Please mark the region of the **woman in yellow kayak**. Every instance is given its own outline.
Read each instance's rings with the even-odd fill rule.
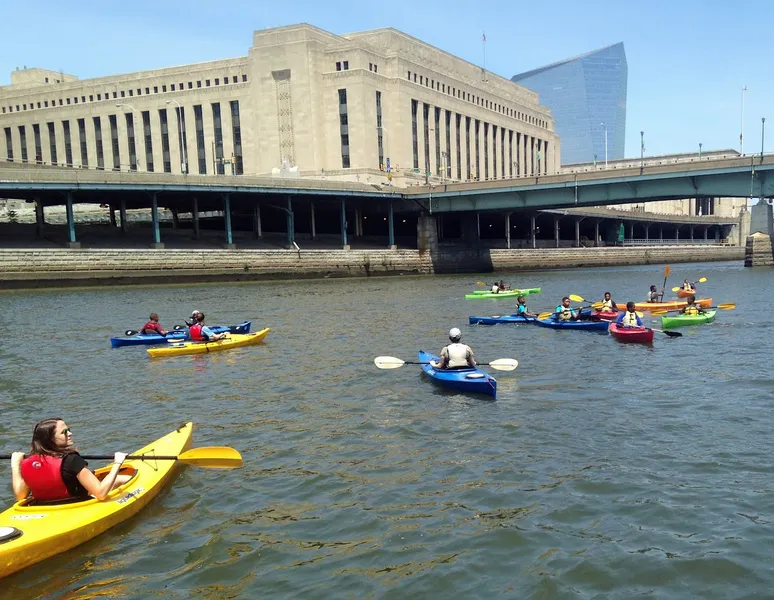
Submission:
[[[34,428],[30,455],[26,457],[23,452],[12,453],[12,484],[15,496],[18,501],[24,500],[31,494],[34,499],[43,502],[94,497],[104,501],[113,488],[129,481],[130,475],[119,475],[119,470],[127,455],[120,452],[115,453],[113,467],[106,477],[100,481],[88,467],[88,463],[79,454],[73,444],[71,430],[61,418],[50,418],[39,422]]]
[[[706,312],[702,306],[695,304],[696,297],[692,295],[687,298],[687,305],[680,310],[680,314],[693,315],[702,314]]]

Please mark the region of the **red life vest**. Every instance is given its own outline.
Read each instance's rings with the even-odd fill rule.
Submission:
[[[190,339],[193,341],[204,341],[202,330],[202,324],[198,323],[190,327],[189,331]]]
[[[160,334],[161,327],[160,324],[149,321],[144,325],[142,330],[143,332],[148,331],[153,331]]]
[[[32,455],[22,460],[20,469],[22,477],[29,488],[34,498],[41,501],[60,500],[72,497],[64,482],[61,472],[63,457],[43,455]]]

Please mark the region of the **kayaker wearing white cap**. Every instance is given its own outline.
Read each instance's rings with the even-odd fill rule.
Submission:
[[[197,320],[198,315],[202,314],[201,311],[197,310],[193,310],[191,314],[191,322],[185,320],[186,325],[190,328],[192,326],[197,324],[198,322],[198,318]]]
[[[440,369],[451,369],[473,367],[477,366],[472,349],[467,345],[460,343],[461,337],[461,330],[455,327],[449,331],[449,338],[452,343],[441,349],[440,354],[440,360],[438,364],[433,364],[434,367]]]

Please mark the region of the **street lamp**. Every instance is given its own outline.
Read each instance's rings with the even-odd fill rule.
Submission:
[[[609,168],[608,167],[608,131],[606,126],[603,122],[599,124],[604,128],[605,138],[605,169]]]
[[[741,107],[740,130],[740,154],[744,155],[743,148],[743,135],[744,113],[744,92],[748,90],[746,85],[741,88]]]
[[[761,130],[761,153],[760,158],[761,162],[763,161],[764,149],[764,133],[765,121],[765,117],[762,117],[761,120],[762,125]]]
[[[180,144],[182,148],[182,161],[181,168],[183,174],[188,174],[187,165],[187,154],[185,141],[183,135],[182,108],[178,101],[174,100],[166,100],[165,103],[168,104],[172,103],[176,105],[178,109],[178,114],[179,134]]]
[[[641,131],[641,168],[644,167],[644,131]]]

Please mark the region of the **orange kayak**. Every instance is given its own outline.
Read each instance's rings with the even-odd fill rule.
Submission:
[[[635,310],[641,311],[652,310],[666,310],[679,309],[684,307],[687,305],[687,301],[679,300],[677,301],[670,301],[654,303],[644,302],[635,303]],[[712,298],[706,298],[704,299],[697,299],[694,304],[704,307],[708,307],[712,306]]]
[[[697,291],[696,290],[690,291],[685,291],[687,290],[680,289],[677,293],[678,297],[681,298],[687,298],[692,295],[696,295]]]

